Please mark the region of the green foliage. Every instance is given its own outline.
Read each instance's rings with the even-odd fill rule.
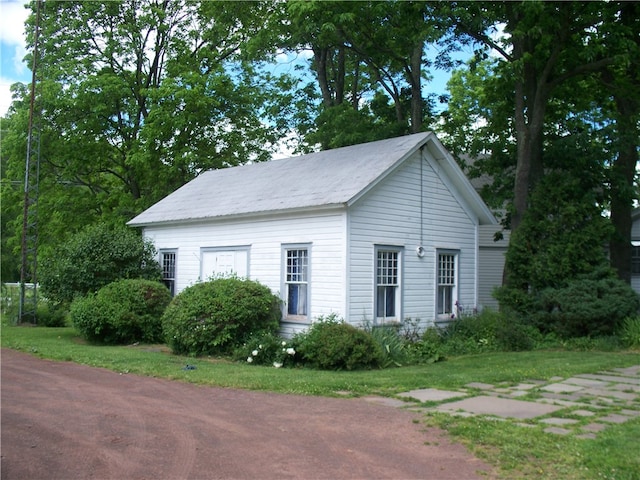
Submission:
[[[427,363],[427,364],[445,360],[444,351],[444,342],[439,330],[435,327],[429,327],[424,332],[421,338],[417,341],[410,344],[409,347],[413,359],[415,363]]]
[[[220,278],[190,286],[178,294],[171,302],[162,319],[163,329],[166,341],[175,353],[193,355],[222,354],[231,352],[233,348],[248,340],[251,334],[277,332],[281,316],[280,301],[267,287],[255,281],[231,277]]]
[[[162,340],[161,316],[171,300],[171,295],[165,286],[160,282],[140,279],[125,279],[111,283],[100,289],[97,293],[76,298],[71,305],[70,316],[74,326],[84,338],[92,342],[108,344],[126,344],[136,342],[154,343]]]
[[[333,315],[326,318],[320,317],[311,326],[308,330],[295,336],[294,341],[301,359],[304,364],[313,368],[332,370],[351,370],[373,368],[379,367],[384,361],[384,355],[382,348],[370,334],[363,330],[356,328]]]
[[[408,364],[412,362],[412,357],[409,347],[410,343],[403,338],[398,328],[394,326],[389,326],[383,325],[373,327],[367,330],[375,341],[380,345],[383,354],[383,358],[380,367],[385,368],[395,366],[400,367]]]
[[[420,341],[414,346],[417,356],[430,362],[440,360],[444,356],[451,356],[500,351],[521,351],[530,350],[534,347],[536,339],[541,336],[535,328],[523,324],[518,316],[513,313],[496,312],[488,308],[475,315],[462,315],[441,328],[430,327],[425,331]]]
[[[37,326],[50,327],[57,327],[55,328],[65,327],[67,323],[67,310],[57,305],[53,305],[48,302],[39,302],[36,313]]]
[[[627,347],[636,348],[640,348],[640,316],[635,316],[626,318],[622,323],[620,330],[620,337],[622,341]]]
[[[625,318],[636,315],[640,306],[640,298],[628,284],[611,275],[602,277],[582,277],[570,282],[564,288],[548,289],[541,292],[538,298],[538,310],[530,318],[541,331],[553,331],[564,338],[590,336],[605,336],[615,333]]]
[[[21,323],[19,318],[20,292],[20,285],[8,285],[3,283],[1,287],[0,296],[0,314],[3,320],[15,325]],[[36,311],[36,322],[37,326],[50,327],[62,327],[66,326],[67,309],[51,303],[39,296]],[[33,289],[28,288],[25,293],[25,300],[29,305],[33,305]]]
[[[506,258],[506,267],[509,273],[507,286],[531,292],[535,294],[543,289],[562,287],[577,276],[590,273],[608,264],[603,246],[609,238],[610,226],[605,218],[600,214],[595,193],[597,183],[585,164],[585,169],[580,175],[570,170],[559,171],[548,173],[531,195],[530,206],[517,231],[513,232]]]
[[[115,280],[129,278],[142,278],[150,280],[159,280],[161,276],[160,268],[155,257],[155,249],[151,243],[143,240],[137,232],[124,226],[114,227],[102,223],[88,227],[54,250],[42,256],[39,267],[39,281],[43,295],[55,303],[71,302],[75,297],[96,291]]]
[[[296,365],[296,350],[292,341],[284,339],[280,337],[272,332],[265,332],[253,335],[240,347],[236,348],[233,355],[235,360],[242,361],[253,365],[272,366],[276,368],[285,367],[290,367]]]

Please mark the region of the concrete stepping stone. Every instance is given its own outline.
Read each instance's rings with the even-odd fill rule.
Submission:
[[[575,393],[571,394],[551,393],[544,392],[540,394],[544,398],[555,399],[553,400],[564,401],[575,402],[582,399],[582,395]]]
[[[554,383],[541,387],[541,390],[543,390],[554,393],[571,393],[580,391],[584,389],[584,387],[575,385],[571,385],[563,383]]]
[[[617,374],[619,374],[631,376],[640,376],[640,365],[635,365],[637,366],[633,366],[624,368],[613,368],[612,370]]]
[[[579,416],[584,417],[588,417],[593,416],[596,414],[594,412],[586,410],[573,410],[575,411],[571,411],[570,414]]]
[[[614,384],[609,387],[610,389],[624,391],[631,391],[635,392],[640,393],[640,385],[620,384]]]
[[[542,397],[544,398],[536,399],[536,402],[548,404],[554,404],[561,405],[564,407],[575,407],[584,406],[584,404],[573,401],[569,401],[561,399],[555,398],[548,398]],[[553,394],[545,394],[551,397],[557,395]]]
[[[599,421],[603,422],[612,423],[618,423],[616,424],[624,423],[629,420],[630,420],[631,417],[623,415],[615,414],[609,414],[608,416],[599,418]]]
[[[580,386],[587,387],[605,387],[611,383],[600,380],[581,378],[572,377],[564,381],[563,383]]]
[[[514,390],[529,390],[540,386],[540,384],[530,383],[520,383],[514,387],[513,386]]]
[[[477,382],[471,382],[473,383],[466,384],[465,387],[470,388],[472,388],[482,390],[489,390],[494,389],[494,385],[485,383]]]
[[[541,423],[549,424],[554,425],[569,425],[574,424],[579,422],[577,420],[564,418],[550,417],[552,418],[548,418],[540,420]]]
[[[584,430],[591,432],[599,432],[605,429],[606,425],[598,423],[592,423],[582,427],[581,429]]]
[[[511,392],[510,391],[510,396],[516,398],[528,395],[529,393],[528,391],[524,390],[515,390]]]
[[[449,391],[430,388],[425,389],[420,389],[398,394],[398,396],[415,399],[421,402],[437,401],[436,402],[447,400],[453,398],[466,396],[467,392]]]
[[[594,374],[582,374],[575,376],[581,378],[592,379],[605,381],[613,383],[626,383],[634,385],[640,385],[640,378],[634,378],[623,376],[612,375]]]
[[[571,433],[571,430],[566,429],[559,427],[549,427],[544,429],[544,432],[549,433],[551,433],[561,435],[566,435]]]
[[[460,410],[476,414],[492,415],[504,418],[514,418],[527,419],[549,414],[565,407],[526,401],[509,399],[483,395],[440,405],[435,410],[446,412],[454,412]]]
[[[622,415],[633,416],[640,416],[640,411],[636,410],[631,410],[625,409],[618,412],[618,413]]]
[[[614,398],[620,400],[632,400],[636,399],[638,395],[634,393],[630,393],[624,392],[618,390],[602,389],[590,388],[583,391],[586,393],[593,396],[598,397],[607,397]]]

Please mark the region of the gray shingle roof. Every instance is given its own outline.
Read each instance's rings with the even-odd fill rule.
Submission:
[[[426,143],[430,137],[436,138],[431,132],[417,134],[319,152],[296,157],[205,172],[149,208],[130,221],[128,225],[137,226],[217,218],[221,217],[313,208],[346,204],[382,178],[397,165]]]

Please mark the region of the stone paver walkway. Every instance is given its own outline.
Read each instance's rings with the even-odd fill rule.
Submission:
[[[542,425],[545,432],[563,435],[574,434],[581,438],[593,438],[609,425],[625,422],[640,415],[640,365],[614,369],[596,374],[582,374],[568,378],[554,377],[547,381],[533,380],[514,385],[495,385],[473,382],[458,390],[445,390],[429,388],[400,393],[394,398],[369,396],[363,400],[425,412],[444,412],[452,415],[520,419],[523,426]]]

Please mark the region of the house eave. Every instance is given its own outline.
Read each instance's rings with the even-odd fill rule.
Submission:
[[[343,203],[336,204],[331,204],[282,209],[236,213],[224,215],[208,216],[203,216],[188,218],[180,218],[151,221],[135,221],[135,218],[126,223],[129,227],[138,227],[136,228],[171,226],[178,225],[190,225],[200,223],[207,223],[240,220],[245,220],[253,218],[264,218],[282,216],[294,216],[302,214],[308,215],[311,214],[334,213],[345,209],[347,205]]]

